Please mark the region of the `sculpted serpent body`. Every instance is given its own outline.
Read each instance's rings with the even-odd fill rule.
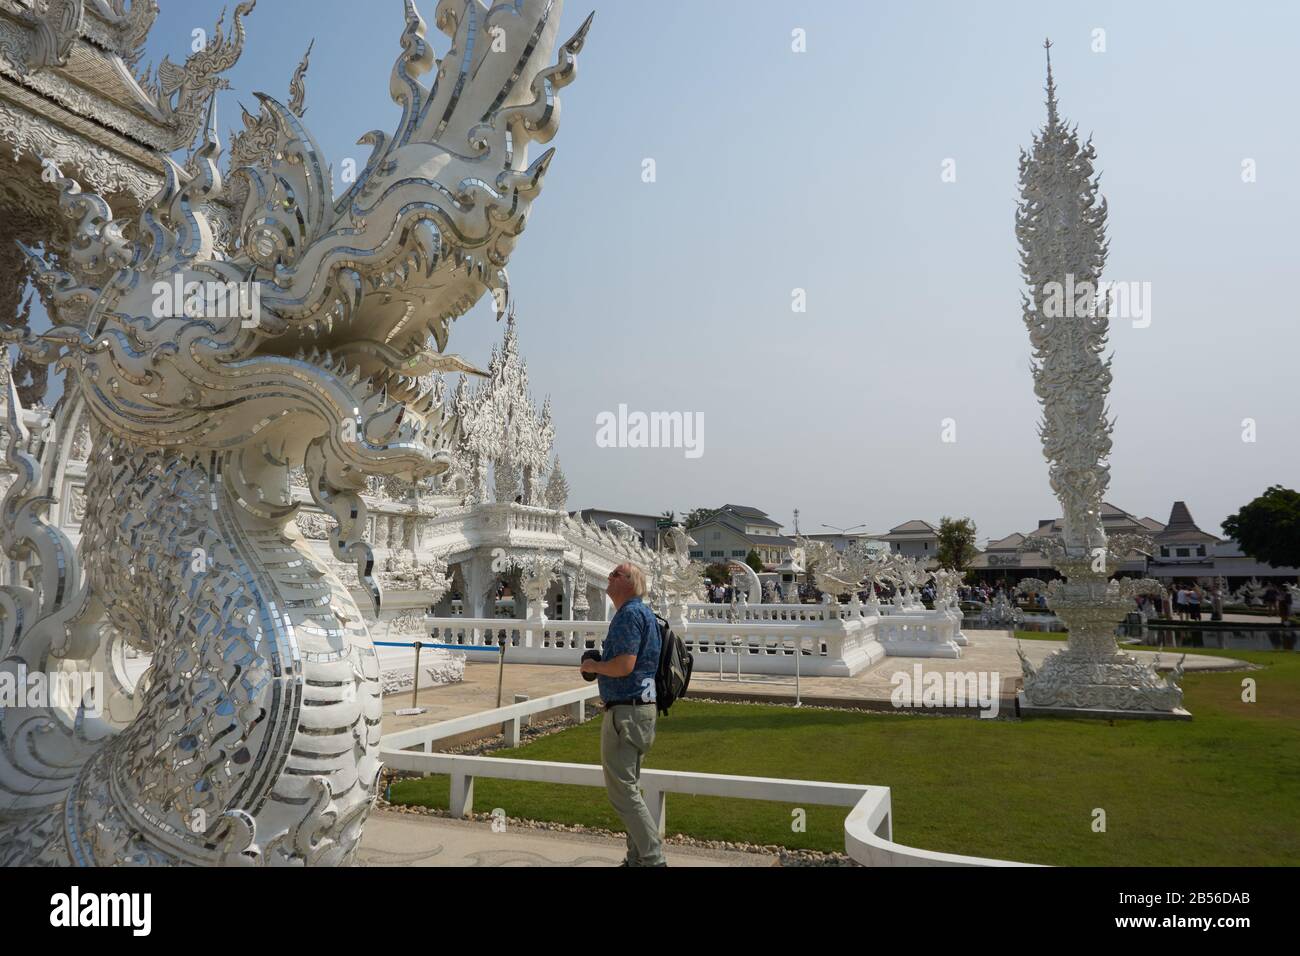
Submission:
[[[459,424],[421,378],[465,363],[444,353],[451,323],[490,290],[504,312],[508,296],[504,269],[553,153],[527,163],[528,142],[549,140],[558,126],[558,89],[572,80],[589,19],[548,67],[561,13],[559,0],[523,0],[487,7],[476,0],[441,0],[435,22],[453,44],[436,64],[411,2],[390,88],[404,115],[395,135],[366,134],[374,153],[349,190],[335,200],[328,170],[297,109],[265,96],[231,149],[240,166],[223,177],[213,115],[201,146],[185,170],[167,160],[167,182],[128,235],[105,202],[64,179],[61,205],[76,227],[69,260],[55,269],[31,253],[54,301],[88,304],[86,322],[4,334],[32,361],[60,363],[68,374],[64,404],[89,418],[93,437],[79,550],[44,520],[52,466],[35,458],[10,383],[8,459],[19,477],[4,499],[0,545],[26,568],[27,584],[0,588],[0,663],[7,671],[105,673],[108,685],[99,697],[0,710],[0,864],[346,864],[353,858],[376,791],[381,710],[379,664],[354,598],[297,534],[290,471],[303,468],[313,500],[335,521],[329,547],[337,560],[355,563],[361,588],[379,605],[361,491],[371,475],[416,480],[446,471]],[[150,659],[138,684],[125,673],[128,647]],[[417,78],[437,65],[437,81],[428,89]],[[490,51],[483,37],[501,38],[506,53]]]

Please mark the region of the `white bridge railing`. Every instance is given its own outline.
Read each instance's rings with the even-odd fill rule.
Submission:
[[[504,638],[509,661],[519,663],[578,664],[585,649],[601,649],[610,623],[602,621],[582,621],[468,618],[462,617],[425,617],[432,640],[437,643],[462,646],[472,660],[496,660],[496,648]]]
[[[648,807],[662,835],[666,833],[666,794],[671,793],[778,802],[851,807],[844,824],[846,854],[863,866],[1021,866],[1027,864],[916,849],[893,842],[891,793],[889,787],[774,778],[644,769],[639,777]],[[585,719],[585,703],[598,693],[594,685],[384,736],[381,741],[381,760],[391,769],[424,775],[445,774],[450,777],[450,809],[455,816],[468,817],[473,813],[475,779],[480,777],[605,788],[604,773],[601,765],[534,761],[520,759],[434,753],[432,748],[442,739],[508,722],[508,743],[518,745],[521,722],[531,715],[571,706],[578,721]]]
[[[798,670],[807,677],[850,677],[887,656],[960,657],[958,645],[966,643],[958,618],[947,612],[913,608],[877,608],[867,605],[808,605],[780,604],[736,605],[692,604],[668,620],[695,660],[696,670],[741,670],[756,674],[795,675],[795,654],[801,655]],[[585,650],[602,648],[609,622],[536,619],[469,618],[454,617],[425,617],[432,642],[463,647],[470,660],[496,660],[496,648],[504,639],[509,663],[578,665]]]

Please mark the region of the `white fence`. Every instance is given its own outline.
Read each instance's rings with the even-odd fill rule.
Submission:
[[[679,616],[670,618],[671,626],[695,658],[696,670],[742,671],[755,674],[794,675],[794,654],[801,654],[799,670],[805,677],[851,677],[886,656],[960,657],[959,645],[966,643],[955,614],[921,608],[876,608],[866,605],[812,605],[778,604],[737,605],[691,604]],[[505,639],[508,663],[577,665],[586,649],[601,649],[609,622],[535,619],[494,619],[451,617],[426,617],[432,642],[462,646],[471,660],[495,660],[497,643]]]
[[[610,624],[604,621],[522,620],[453,617],[447,618],[425,617],[433,643],[462,646],[472,660],[496,660],[496,648],[503,638],[506,643],[508,660],[519,663],[578,664],[584,651],[588,649],[601,649]]]
[[[851,807],[844,824],[846,854],[863,866],[1021,866],[1027,864],[916,849],[892,842],[892,799],[889,787],[787,779],[644,769],[640,778],[647,805],[662,834],[666,833],[666,794],[671,793],[803,804]],[[481,777],[605,788],[603,769],[599,765],[432,753],[433,746],[440,740],[467,732],[508,722],[513,729],[513,744],[518,744],[520,723],[530,715],[570,705],[581,720],[587,701],[597,695],[594,685],[389,735],[381,739],[381,760],[393,770],[423,774],[446,774],[450,776],[451,812],[465,818],[473,812],[475,778]]]
[[[381,741],[381,748],[402,751],[420,748],[426,753],[432,753],[434,743],[477,730],[500,725],[506,726],[507,746],[517,746],[521,737],[522,728],[527,719],[536,714],[546,711],[567,708],[571,717],[580,723],[586,720],[586,702],[599,697],[599,686],[593,681],[589,686],[568,690],[534,700],[530,700],[385,735]]]

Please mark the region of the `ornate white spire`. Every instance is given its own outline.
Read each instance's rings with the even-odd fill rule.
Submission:
[[[562,470],[557,456],[555,460],[548,479],[545,491],[545,503],[547,507],[557,511],[565,510],[569,494],[569,486],[566,478]]]
[[[1047,79],[1046,86],[1047,98],[1048,128],[1054,128],[1059,126],[1059,119],[1056,95],[1056,90],[1052,73],[1050,56],[1051,40],[1045,38],[1044,45],[1046,56]]]
[[[1098,196],[1098,179],[1093,166],[1096,154],[1091,141],[1080,144],[1076,131],[1060,122],[1048,42],[1046,124],[1034,138],[1032,149],[1020,153],[1020,199],[1015,222],[1026,289],[1022,296],[1022,314],[1034,350],[1033,385],[1043,410],[1040,433],[1053,489],[1061,503],[1064,516],[1061,540],[1034,541],[1066,578],[1048,585],[1052,608],[1069,627],[1068,645],[1035,668],[1021,655],[1024,678],[1022,713],[1038,708],[1110,715],[1127,712],[1182,712],[1177,667],[1172,681],[1157,675],[1152,665],[1117,651],[1114,627],[1137,595],[1159,585],[1149,580],[1116,582],[1109,578],[1134,542],[1119,534],[1108,544],[1101,518],[1101,505],[1108,484],[1112,426],[1105,404],[1111,381],[1110,360],[1102,358],[1108,331],[1107,300],[1096,295],[1106,256],[1106,202]]]
[[[1077,132],[1060,123],[1049,58],[1047,88],[1048,121],[1020,157],[1020,197],[1015,228],[1021,249],[1021,268],[1027,287],[1022,297],[1022,312],[1034,352],[1034,388],[1043,409],[1041,436],[1053,488],[1065,511],[1064,544],[1076,556],[1106,545],[1099,513],[1108,482],[1111,424],[1105,404],[1111,381],[1110,360],[1102,358],[1108,330],[1107,304],[1095,296],[1107,253],[1105,230],[1107,211],[1092,164],[1097,154],[1090,140],[1080,145]]]
[[[506,470],[515,475],[516,490],[510,493],[509,501],[518,493],[517,482],[522,479],[525,504],[535,505],[543,503],[542,478],[552,451],[555,433],[548,399],[540,410],[534,405],[530,392],[526,362],[520,357],[515,315],[509,314],[502,346],[493,348],[485,380],[472,385],[465,378],[454,393],[452,406],[460,422],[463,437],[457,466],[465,471],[471,488],[482,488],[488,466],[504,479]],[[512,468],[502,469],[503,462],[509,462]]]

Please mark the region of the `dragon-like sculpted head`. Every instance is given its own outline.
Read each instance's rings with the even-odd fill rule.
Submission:
[[[76,228],[55,269],[28,250],[62,320],[41,335],[29,328],[0,333],[32,359],[67,369],[64,406],[94,419],[95,450],[88,462],[80,548],[42,518],[50,478],[30,450],[11,381],[6,455],[19,477],[0,503],[0,551],[27,564],[28,585],[0,585],[0,669],[112,674],[103,707],[87,708],[86,698],[0,710],[0,862],[322,864],[350,862],[378,787],[381,703],[378,661],[364,620],[345,584],[289,526],[296,509],[289,472],[302,466],[314,499],[337,520],[330,541],[336,559],[356,561],[359,580],[379,602],[361,494],[372,476],[417,479],[447,470],[459,425],[421,378],[468,366],[445,352],[451,323],[490,291],[500,313],[509,305],[505,268],[553,154],[528,159],[528,146],[557,132],[559,89],[571,81],[590,17],[553,60],[561,0],[439,0],[435,23],[452,41],[447,55],[435,62],[420,15],[410,1],[390,89],[403,114],[394,134],[367,133],[371,157],[340,197],[302,117],[300,65],[287,106],[266,95],[231,146],[232,168],[223,176],[211,105],[200,145],[184,168],[166,159],[164,185],[128,230],[103,199],[64,179],[60,202]],[[115,655],[127,646],[151,655],[147,671],[133,685]]]
[[[417,380],[459,363],[444,353],[452,323],[489,292],[502,313],[509,299],[506,267],[555,150],[528,161],[529,144],[549,142],[559,123],[557,91],[571,81],[591,17],[547,64],[559,24],[560,0],[518,0],[487,7],[479,0],[440,0],[434,22],[453,42],[447,56],[435,61],[423,18],[408,0],[402,50],[391,73],[390,92],[403,111],[395,133],[367,132],[370,158],[341,197],[334,198],[330,167],[296,111],[261,93],[259,116],[244,115],[247,162],[222,175],[214,118],[186,169],[166,158],[165,181],[129,237],[104,200],[64,179],[60,205],[75,222],[71,272],[57,272],[38,260],[37,269],[57,303],[79,298],[90,305],[86,325],[57,327],[22,343],[39,360],[63,362],[98,426],[138,448],[248,453],[243,466],[249,483],[269,458],[279,465],[304,464],[322,505],[361,489],[368,474],[418,479],[448,468],[456,422]],[[243,200],[227,227],[217,215],[232,196]],[[437,68],[431,88],[419,78]]]

